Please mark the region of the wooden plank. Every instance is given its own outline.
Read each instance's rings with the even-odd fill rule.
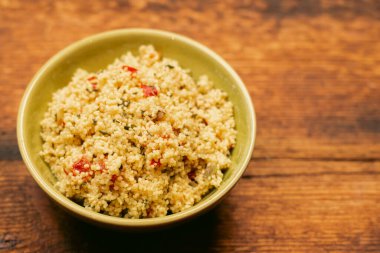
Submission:
[[[299,161],[275,159],[267,161],[253,161],[236,187],[216,210],[192,222],[170,230],[146,234],[129,234],[107,231],[86,224],[71,217],[55,206],[30,178],[22,162],[0,162],[0,189],[2,189],[2,207],[0,223],[0,245],[2,249],[18,251],[29,250],[35,252],[63,252],[112,251],[120,249],[151,251],[160,245],[161,249],[170,252],[191,252],[195,250],[229,252],[233,251],[250,252],[254,251],[265,252],[373,252],[380,248],[380,235],[378,211],[380,207],[380,162],[343,162]]]
[[[213,5],[199,2],[197,6],[187,2],[184,6],[161,4],[124,5],[109,7],[127,11],[124,16],[101,11],[107,3],[98,3],[90,7],[77,3],[51,3],[37,0],[37,3],[10,4],[0,10],[2,42],[0,63],[5,66],[4,75],[0,75],[0,83],[9,84],[0,86],[0,93],[5,95],[0,104],[5,113],[1,115],[1,138],[6,146],[5,151],[15,147],[14,129],[17,106],[26,85],[36,70],[57,51],[74,41],[99,31],[119,27],[128,20],[128,26],[136,26],[144,16],[147,20],[144,24],[156,24],[155,17],[162,15],[160,28],[177,31],[188,35],[213,48],[230,62],[241,75],[249,90],[256,106],[258,122],[258,135],[255,155],[259,157],[302,158],[373,159],[380,159],[380,68],[380,53],[379,34],[380,28],[379,15],[372,10],[378,8],[376,1],[363,6],[348,0],[349,7],[331,3],[287,4],[264,1],[262,5],[252,3],[246,6],[228,2]],[[339,10],[357,17],[348,24],[344,18],[338,18],[330,13]],[[39,13],[32,22],[24,22],[26,9]],[[217,14],[223,16],[223,22],[205,26],[206,22]],[[172,9],[184,15],[173,28]],[[318,15],[307,16],[315,6]],[[80,21],[82,15],[86,16],[86,28]],[[109,26],[101,25],[108,17],[111,22]],[[14,158],[18,155],[13,151],[9,156]],[[44,19],[49,19],[49,23],[44,26]],[[142,16],[141,10],[149,14]],[[210,11],[211,6],[216,10]]]
[[[380,252],[380,135],[380,5],[378,0],[359,1],[355,0],[328,1],[324,0],[190,1],[90,1],[44,1],[0,0],[0,139],[0,251],[19,252],[89,252],[141,251],[194,252],[212,251],[220,252]],[[17,107],[28,82],[45,61],[58,51],[73,42],[89,35],[107,30],[128,27],[142,27],[163,29],[186,35],[210,47],[227,60],[238,72],[248,88],[256,107],[258,124],[257,141],[253,159],[240,182],[223,203],[212,212],[188,224],[158,233],[134,234],[106,231],[81,222],[69,216],[49,200],[32,179],[21,160],[16,141],[16,121]]]

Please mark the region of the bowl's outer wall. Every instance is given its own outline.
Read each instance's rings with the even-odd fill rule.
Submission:
[[[151,30],[137,30],[133,31],[121,30],[117,32],[105,33],[106,36],[96,36],[80,42],[62,51],[50,60],[35,76],[24,95],[20,108],[18,123],[18,134],[20,149],[24,159],[27,157],[29,161],[28,167],[32,174],[35,173],[51,187],[54,183],[55,179],[50,170],[39,155],[42,143],[40,136],[40,122],[52,98],[52,93],[68,84],[76,69],[80,68],[90,71],[96,71],[104,68],[116,58],[129,51],[136,53],[139,46],[145,44],[152,44],[164,57],[176,59],[182,67],[191,70],[193,77],[197,78],[201,75],[205,74],[214,82],[215,86],[227,92],[230,99],[234,105],[234,114],[237,127],[237,141],[232,156],[232,165],[225,175],[224,180],[220,188],[206,196],[202,201],[207,201],[210,196],[231,184],[236,173],[241,174],[246,167],[247,157],[251,156],[255,134],[255,122],[254,113],[250,99],[244,88],[239,87],[236,77],[231,74],[218,59],[214,58],[199,48],[187,43],[169,33],[157,32],[150,32]],[[55,194],[60,194],[54,188]]]

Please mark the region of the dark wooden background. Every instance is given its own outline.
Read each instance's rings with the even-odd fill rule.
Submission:
[[[380,1],[374,0],[331,0],[189,1],[34,1],[0,0],[0,251],[21,252],[145,252],[153,251],[172,252],[380,252]],[[257,140],[253,158],[245,174],[236,187],[220,206],[205,216],[177,228],[149,234],[131,234],[100,229],[77,220],[66,214],[51,202],[29,175],[19,153],[16,138],[16,117],[18,105],[27,84],[44,62],[58,51],[73,42],[92,34],[116,28],[145,27],[163,29],[186,35],[210,47],[227,60],[238,72],[246,84],[255,104],[258,123]]]

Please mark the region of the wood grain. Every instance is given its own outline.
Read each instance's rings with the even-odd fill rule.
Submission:
[[[13,252],[123,252],[127,251],[208,252],[380,252],[380,14],[380,2],[375,0],[350,0],[330,1],[326,0],[192,1],[39,1],[0,0],[0,197],[0,251]],[[72,42],[98,32],[124,27],[145,27],[163,29],[186,35],[212,48],[232,65],[244,80],[255,104],[258,123],[257,141],[254,156],[243,178],[225,201],[214,211],[186,225],[156,233],[130,234],[99,229],[70,217],[51,202],[39,188],[28,173],[18,151],[15,131],[17,108],[27,83],[48,58]]]

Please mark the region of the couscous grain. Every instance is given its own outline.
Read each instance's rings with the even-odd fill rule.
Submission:
[[[66,196],[80,203],[86,208],[109,215],[128,218],[142,218],[164,216],[170,213],[177,213],[194,205],[213,188],[217,187],[221,184],[224,170],[230,167],[230,151],[235,145],[236,134],[232,103],[228,101],[227,94],[219,89],[215,89],[206,76],[201,76],[196,82],[191,76],[189,71],[181,68],[175,60],[161,57],[152,45],[139,47],[139,54],[135,56],[129,52],[102,71],[91,73],[79,69],[67,86],[55,92],[41,125],[41,133],[43,144],[41,155],[50,167],[57,180],[56,188]]]

